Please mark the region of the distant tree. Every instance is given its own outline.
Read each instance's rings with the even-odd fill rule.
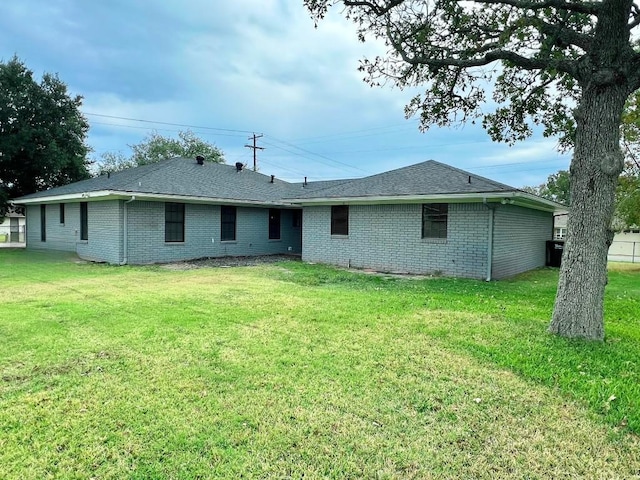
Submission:
[[[140,166],[158,162],[165,159],[176,157],[183,157],[194,158],[199,155],[204,157],[206,162],[225,163],[222,151],[213,144],[205,141],[191,131],[179,131],[177,139],[163,136],[154,131],[146,137],[138,144],[129,146],[133,152],[131,156],[127,157],[120,152],[107,152],[102,154],[100,159],[95,162],[95,170],[97,174],[117,171],[136,166]]]
[[[65,84],[55,75],[45,73],[39,84],[33,79],[33,74],[15,55],[9,62],[0,62],[0,218],[6,213],[9,199],[66,184],[89,177],[87,157],[89,149],[84,140],[90,126],[79,110],[83,97],[69,95]]]
[[[607,281],[607,251],[613,236],[611,225],[614,212],[616,187],[624,162],[620,147],[620,123],[626,99],[640,87],[640,54],[637,50],[637,28],[640,24],[640,7],[631,0],[576,1],[566,0],[302,0],[316,19],[321,19],[332,5],[343,4],[343,14],[357,25],[359,38],[363,41],[371,37],[385,40],[388,54],[363,61],[360,67],[371,85],[392,82],[401,88],[425,84],[426,92],[413,98],[406,108],[406,115],[419,114],[422,128],[480,120],[494,140],[512,143],[530,136],[535,125],[543,125],[545,136],[559,136],[561,144],[575,147],[570,169],[572,212],[568,220],[568,230],[550,331],[563,336],[602,340],[604,336],[604,294]],[[496,110],[486,112],[488,98],[492,98]]]
[[[640,227],[640,167],[635,163],[631,161],[627,161],[625,165],[625,169],[623,173],[620,177],[616,193],[616,215],[614,223],[614,228],[621,230],[633,227]]]
[[[561,170],[549,176],[546,182],[536,187],[525,187],[527,192],[528,191],[547,199],[567,205],[570,205],[570,175],[568,171],[564,170]]]

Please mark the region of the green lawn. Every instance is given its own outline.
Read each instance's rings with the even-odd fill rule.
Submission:
[[[241,478],[628,478],[640,476],[640,266],[623,265],[612,268],[606,299],[607,339],[603,344],[567,341],[546,334],[558,275],[556,270],[543,269],[509,281],[491,283],[440,278],[419,280],[380,277],[295,262],[254,267],[172,270],[161,267],[116,267],[78,262],[72,257],[0,249],[0,479]]]

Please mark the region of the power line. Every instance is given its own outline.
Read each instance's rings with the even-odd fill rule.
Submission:
[[[325,159],[331,162],[362,172],[366,174],[370,174],[370,172],[360,168],[347,163],[336,160],[321,154],[316,153],[309,150],[293,144],[289,142],[270,136],[268,137],[275,141],[282,143],[291,147],[297,149],[310,155]],[[299,153],[290,151],[276,145],[271,145],[273,146],[289,152],[296,155],[304,156]]]
[[[230,129],[204,126],[199,126],[187,124],[171,123],[172,122],[153,121],[144,119],[140,119],[95,113],[83,112],[85,115],[124,120],[146,123],[165,125],[174,126],[202,129],[224,131],[228,132],[247,133],[253,133],[253,132],[245,130]]]
[[[99,122],[92,121],[90,125],[96,125],[113,126],[117,127],[138,129],[147,130],[149,129],[149,127],[130,125],[117,124],[113,123]],[[193,132],[195,133],[205,135],[223,136],[234,137],[242,137],[245,135],[237,134],[224,133],[204,132]],[[154,128],[154,130],[158,131],[179,132],[181,131],[176,129],[160,128]]]

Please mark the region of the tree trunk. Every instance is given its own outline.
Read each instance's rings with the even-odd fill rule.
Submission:
[[[584,89],[580,105],[575,114],[577,124],[574,155],[570,167],[571,208],[568,218],[567,231],[553,316],[549,331],[565,337],[604,340],[604,295],[607,282],[607,254],[613,235],[611,224],[615,207],[615,191],[618,177],[623,167],[623,156],[619,147],[619,125],[628,91],[623,85],[593,85]]]

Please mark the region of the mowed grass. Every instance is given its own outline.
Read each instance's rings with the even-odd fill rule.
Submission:
[[[563,340],[546,334],[557,281],[557,270],[540,270],[509,281],[491,283],[440,278],[419,280],[381,277],[294,262],[266,266],[175,271],[162,267],[117,267],[76,262],[73,257],[0,249],[0,479],[83,478],[568,478],[632,478],[640,476],[640,391],[638,368],[640,361],[640,266],[613,266],[607,291],[607,340],[602,344]]]

